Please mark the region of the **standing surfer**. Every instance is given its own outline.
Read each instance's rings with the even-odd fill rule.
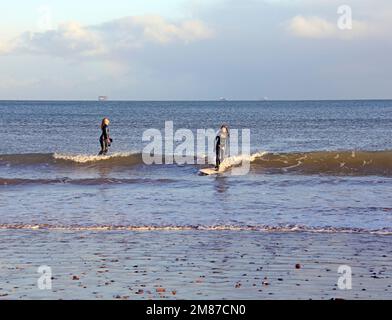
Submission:
[[[229,129],[227,125],[223,124],[218,132],[216,137],[215,140],[216,163],[215,169],[218,171],[221,164],[225,157],[229,155]]]
[[[99,155],[106,155],[110,146],[112,141],[114,141],[110,138],[109,131],[109,127],[110,121],[108,118],[104,118],[102,121],[101,126],[102,133],[99,140],[100,142],[101,148],[101,152],[100,150]]]

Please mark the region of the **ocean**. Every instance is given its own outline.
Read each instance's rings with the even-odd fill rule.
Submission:
[[[324,233],[328,232],[392,234],[392,203],[390,197],[392,190],[392,101],[360,101],[142,101],[0,101],[0,121],[2,142],[0,146],[0,227],[4,229],[93,230],[107,229],[120,230],[215,230],[305,232]],[[175,129],[212,129],[216,131],[222,123],[228,123],[232,129],[250,129],[251,168],[247,175],[235,176],[227,173],[211,176],[202,176],[197,172],[204,166],[197,164],[145,164],[141,156],[146,143],[142,141],[143,131],[153,128],[164,131],[165,121],[172,121]],[[98,157],[100,129],[100,122],[103,117],[109,117],[113,144],[107,157]]]

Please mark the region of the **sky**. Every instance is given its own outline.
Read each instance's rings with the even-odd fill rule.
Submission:
[[[99,95],[107,95],[110,100],[215,100],[221,97],[234,100],[369,99],[392,99],[392,1],[388,0],[108,0],[46,0],[14,0],[0,3],[0,100],[96,100]]]

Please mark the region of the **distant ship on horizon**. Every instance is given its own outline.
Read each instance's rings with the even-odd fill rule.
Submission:
[[[108,99],[108,97],[106,96],[99,96],[98,99],[100,101],[107,101]]]

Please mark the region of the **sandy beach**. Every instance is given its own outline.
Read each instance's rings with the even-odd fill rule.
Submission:
[[[26,230],[2,229],[0,233],[0,269],[1,275],[0,299],[336,299],[386,299],[391,296],[392,288],[392,237],[387,235],[336,233],[229,231],[80,231]],[[352,269],[352,290],[340,290],[337,285],[339,275],[337,270],[340,265],[349,265]],[[52,271],[52,290],[39,290],[37,284],[40,274],[36,271],[40,265],[50,266]]]

